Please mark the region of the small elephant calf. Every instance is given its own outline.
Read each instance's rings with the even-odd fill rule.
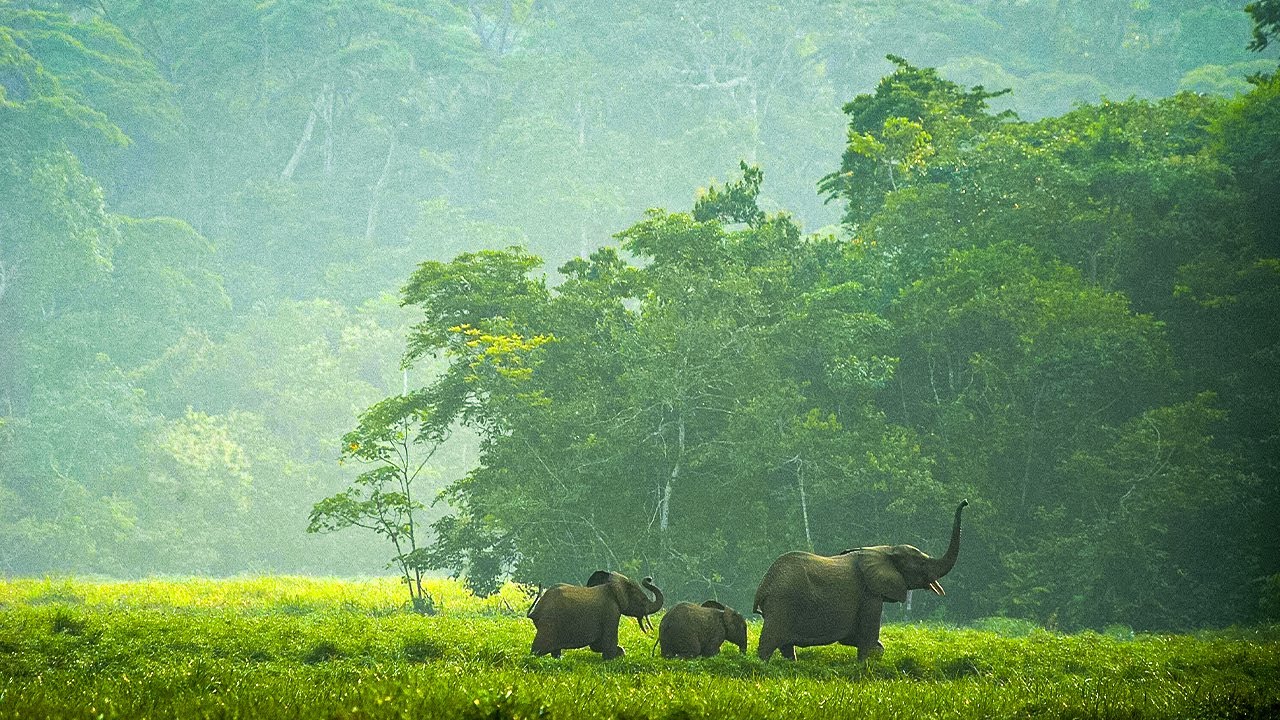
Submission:
[[[722,643],[727,640],[738,646],[742,654],[747,652],[747,628],[745,619],[740,613],[714,600],[708,600],[700,606],[687,602],[678,603],[666,613],[659,626],[659,640],[663,658],[686,658],[711,657],[719,654]]]

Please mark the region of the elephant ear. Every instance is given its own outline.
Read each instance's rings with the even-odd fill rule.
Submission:
[[[864,581],[871,592],[887,601],[902,602],[906,601],[908,589],[906,581],[891,559],[890,548],[877,547],[863,548],[857,551],[859,567]]]
[[[713,600],[708,600],[701,604],[701,607],[714,609],[722,611],[726,610],[728,608],[720,602]]]
[[[597,570],[591,575],[587,581],[586,586],[591,587],[609,583],[614,578],[614,573],[603,570]]]
[[[736,611],[728,607],[724,607],[721,617],[722,623],[727,632],[738,622],[745,623],[745,619]]]
[[[628,614],[627,611],[632,602],[629,590],[626,582],[609,582],[597,584],[607,584],[621,614]]]

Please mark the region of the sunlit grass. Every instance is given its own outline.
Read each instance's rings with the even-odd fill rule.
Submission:
[[[16,579],[0,582],[0,605],[57,603],[125,607],[209,608],[287,612],[304,612],[338,609],[360,612],[397,612],[409,607],[408,594],[402,582],[395,578],[338,579],[301,576],[244,576],[221,579],[199,577],[114,581],[73,578]],[[432,578],[423,581],[438,611],[482,614],[514,611],[516,607],[527,608],[530,592],[521,586],[509,583],[498,593],[487,598],[477,598],[455,579]]]
[[[523,615],[528,601],[520,587],[507,587],[500,598],[476,599],[451,580],[432,581],[439,614],[425,617],[407,611],[407,593],[394,581],[266,577],[222,580],[172,579],[117,583],[68,579],[0,581],[0,717],[553,717],[557,718],[776,717],[1122,718],[1265,717],[1280,710],[1280,634],[1274,627],[1204,635],[1057,634],[1015,623],[987,622],[979,629],[897,624],[884,628],[885,655],[870,664],[858,664],[852,647],[801,648],[799,661],[763,663],[728,646],[720,657],[690,662],[651,657],[653,639],[625,619],[619,636],[627,656],[607,663],[587,650],[569,651],[560,660],[528,654],[534,628]],[[761,626],[753,622],[749,630],[753,649]]]

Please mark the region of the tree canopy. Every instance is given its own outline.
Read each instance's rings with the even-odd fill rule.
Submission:
[[[597,567],[654,575],[671,593],[744,605],[765,564],[785,549],[831,552],[880,541],[940,547],[956,500],[973,500],[972,521],[948,602],[917,601],[914,616],[970,618],[1002,612],[1070,626],[1185,627],[1243,621],[1275,610],[1277,579],[1276,328],[1280,176],[1274,2],[900,1],[599,4],[374,0],[244,2],[0,1],[0,573],[377,572],[392,552],[339,527],[372,523],[402,543],[399,570],[459,573],[481,591],[508,577],[541,584],[580,579]]]
[[[1029,124],[986,108],[986,91],[967,91],[896,58],[897,70],[876,91],[849,103],[849,150],[822,188],[849,207],[842,235],[804,235],[790,216],[757,208],[761,169],[743,164],[741,178],[700,192],[691,214],[654,211],[616,237],[620,244],[562,266],[563,283],[550,290],[518,250],[421,265],[403,295],[427,317],[409,341],[415,356],[434,348],[454,359],[429,392],[451,421],[479,427],[484,437],[478,465],[446,491],[453,511],[437,522],[436,566],[461,571],[480,592],[506,576],[543,585],[600,565],[662,577],[675,593],[716,595],[743,605],[772,557],[794,547],[824,552],[896,538],[927,547],[943,544],[947,504],[976,497],[961,574],[972,591],[924,611],[969,616],[1006,613],[1074,627],[1121,622],[1147,627],[1193,627],[1211,588],[1237,599],[1227,617],[1250,617],[1268,570],[1261,549],[1277,541],[1266,515],[1276,500],[1269,453],[1277,417],[1265,417],[1232,373],[1196,373],[1213,350],[1182,340],[1219,332],[1204,323],[1221,323],[1274,348],[1250,312],[1197,296],[1184,284],[1208,263],[1227,262],[1265,298],[1274,291],[1267,220],[1243,212],[1259,166],[1243,167],[1224,152],[1234,115],[1256,100],[1219,101],[1190,97],[1102,104]],[[1274,382],[1251,375],[1250,390],[1273,398]],[[1204,553],[1225,543],[1240,553],[1212,562]],[[1251,419],[1223,437],[1238,413]]]

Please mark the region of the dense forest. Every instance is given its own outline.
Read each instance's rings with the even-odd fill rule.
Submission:
[[[606,4],[536,0],[0,1],[0,574],[381,573],[390,552],[382,540],[353,531],[306,534],[312,505],[349,487],[383,442],[399,442],[423,462],[420,568],[459,573],[480,592],[509,577],[530,583],[579,582],[598,566],[655,577],[671,597],[722,597],[741,608],[778,552],[906,542],[940,553],[956,501],[970,499],[964,549],[944,599],[920,597],[895,613],[949,620],[1008,614],[1055,626],[1197,627],[1280,617],[1280,430],[1276,379],[1280,372],[1280,81],[1276,74],[1277,3],[1103,0],[917,0]]]

